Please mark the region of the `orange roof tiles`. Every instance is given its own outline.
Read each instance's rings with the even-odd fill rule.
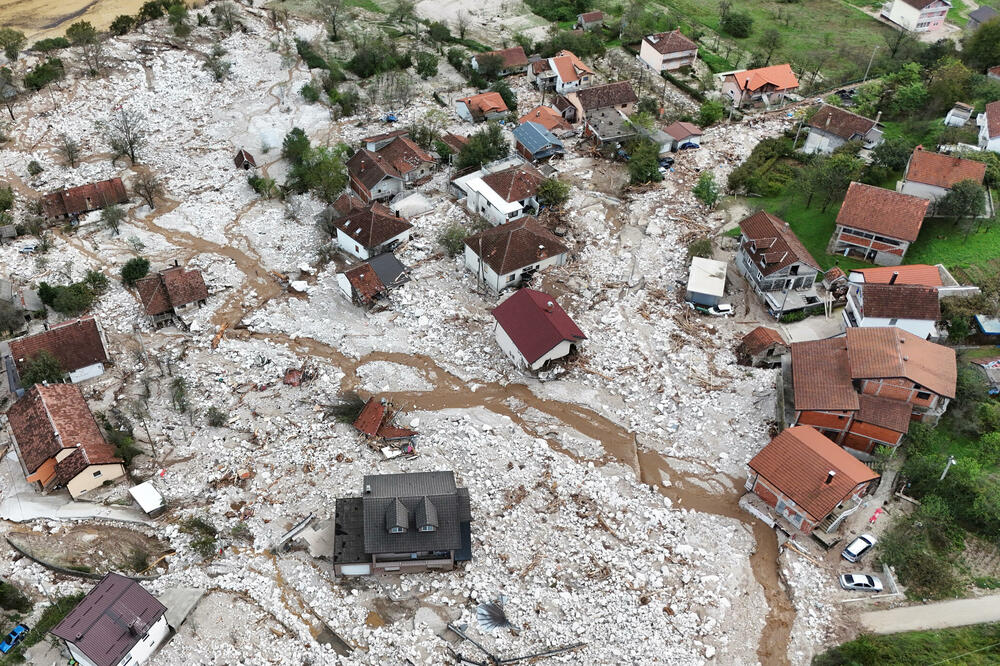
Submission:
[[[128,202],[128,195],[120,177],[67,189],[43,196],[43,206],[46,216],[51,217],[68,216],[80,214],[101,209],[110,205]]]
[[[732,75],[738,87],[742,90],[755,91],[767,85],[771,85],[780,90],[797,88],[799,83],[789,64],[780,64],[767,67],[739,72]]]
[[[508,109],[499,93],[495,92],[487,92],[456,100],[464,103],[469,110],[473,117],[481,117],[493,113],[505,113]]]
[[[522,124],[526,122],[535,122],[541,125],[550,131],[558,130],[568,130],[573,129],[571,125],[558,111],[551,107],[547,106],[537,106],[519,118],[518,123]]]
[[[403,175],[427,163],[434,164],[434,159],[418,145],[406,136],[398,136],[388,144],[377,151],[378,155],[389,163],[399,174]]]
[[[520,67],[525,67],[528,63],[528,59],[521,45],[504,49],[481,53],[475,56],[477,62],[481,62],[481,59],[488,56],[497,56],[501,58],[502,62],[502,69],[507,70]]]
[[[811,410],[850,411],[858,409],[858,395],[853,385],[845,337],[795,343],[791,344],[791,358],[794,395],[794,407],[796,411]]]
[[[918,147],[911,156],[904,175],[905,180],[932,185],[948,189],[961,180],[971,179],[981,184],[985,175],[986,167],[984,163],[923,150]]]
[[[757,354],[765,350],[773,344],[775,344],[787,347],[787,344],[779,332],[773,329],[762,326],[758,326],[744,336],[741,341],[744,350],[752,356]]]
[[[991,139],[1000,137],[1000,101],[994,101],[987,104],[985,108],[985,112],[987,124],[987,136]]]
[[[748,466],[808,513],[813,521],[819,521],[826,517],[839,503],[848,498],[858,485],[879,478],[878,474],[810,426],[797,426],[782,431],[749,462]],[[830,471],[836,472],[828,484],[827,482]]]
[[[846,330],[847,351],[852,379],[883,379],[904,378],[939,395],[950,398],[955,397],[957,377],[956,353],[954,349],[927,341],[896,327],[851,328]]]
[[[937,321],[942,317],[937,288],[918,285],[866,283],[861,288],[864,316],[889,319],[912,319]]]
[[[333,220],[334,227],[365,248],[373,248],[381,245],[412,228],[411,224],[404,219],[396,216],[387,208],[376,202],[363,209],[356,209],[337,219]]]
[[[905,284],[937,287],[943,285],[939,270],[936,266],[919,264],[917,265],[907,265],[891,266],[852,270],[851,273],[858,273],[863,276],[865,284],[881,283],[888,284],[892,279],[893,274],[898,274],[894,284]]]
[[[926,199],[852,181],[849,187],[843,203],[836,219],[836,224],[846,226],[880,235],[912,242],[917,239],[925,215],[930,202]]]
[[[664,128],[664,131],[676,140],[680,140],[692,136],[702,136],[703,132],[699,126],[683,121],[678,121]]]
[[[64,322],[40,333],[11,340],[9,344],[11,355],[19,372],[24,372],[27,366],[40,352],[45,351],[53,355],[59,362],[64,372],[72,372],[94,364],[107,362],[108,358],[96,319],[92,316]]]
[[[555,68],[562,83],[569,83],[577,81],[584,75],[593,75],[593,71],[574,54],[567,50],[562,50],[555,55],[551,60],[552,64]]]

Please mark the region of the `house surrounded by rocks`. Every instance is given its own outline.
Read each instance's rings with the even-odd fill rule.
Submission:
[[[391,251],[400,244],[409,240],[413,227],[407,220],[395,214],[378,202],[374,202],[362,208],[354,207],[345,214],[331,221],[331,227],[335,232],[337,246],[347,253],[362,260],[366,260],[381,253]]]
[[[798,90],[799,83],[789,64],[780,64],[728,74],[723,77],[722,94],[728,97],[735,106],[742,107],[748,104],[759,103],[768,106],[782,103],[787,95]]]
[[[528,70],[531,82],[540,90],[554,89],[557,93],[564,94],[590,86],[594,79],[594,72],[573,53],[567,50],[561,50],[555,56],[532,63]]]
[[[109,361],[106,349],[107,343],[103,328],[94,315],[59,323],[42,332],[14,339],[9,342],[10,355],[4,359],[10,390],[14,391],[20,387],[20,377],[41,352],[46,352],[56,358],[70,383],[77,383],[103,374],[106,365]]]
[[[537,371],[543,369],[548,362],[570,355],[586,337],[553,297],[539,291],[525,288],[517,291],[491,312],[495,320],[494,329],[495,336],[501,349],[517,367],[523,370]]]
[[[405,189],[404,179],[400,173],[384,158],[377,153],[367,149],[363,149],[356,152],[346,163],[350,189],[358,195],[364,203],[390,198]]]
[[[45,216],[50,220],[75,219],[83,214],[105,208],[111,205],[129,202],[129,197],[121,178],[112,179],[61,190],[44,196],[42,200],[42,205]]]
[[[525,217],[517,221],[495,227],[467,237],[464,242],[464,266],[476,276],[477,282],[484,284],[497,293],[504,289],[520,286],[524,281],[529,280],[539,271],[549,267],[563,265],[567,262],[568,248],[556,237],[533,218]]]
[[[180,319],[186,313],[207,304],[208,291],[200,269],[188,270],[175,264],[175,265],[143,278],[136,282],[135,287],[144,310],[155,328],[166,326]]]
[[[535,215],[539,208],[536,193],[546,178],[533,165],[525,163],[511,165],[501,170],[476,176],[465,181],[464,186],[466,193],[466,206],[469,211],[481,216],[494,226],[508,223],[529,215]]]
[[[455,100],[455,110],[458,116],[464,120],[471,122],[479,122],[503,118],[509,111],[500,94],[496,92],[487,92]]]
[[[785,221],[762,210],[743,219],[739,224],[741,234],[736,255],[734,260],[739,271],[748,281],[754,292],[760,296],[771,313],[782,313],[803,309],[820,303],[814,286],[821,268]]]
[[[626,81],[620,81],[566,93],[556,100],[556,106],[570,122],[579,123],[585,122],[591,114],[601,111],[616,111],[623,116],[630,116],[634,111],[638,98],[630,82]]]
[[[337,275],[337,281],[342,293],[354,303],[369,308],[390,291],[408,281],[407,270],[391,251],[378,255]]]
[[[516,46],[508,48],[475,54],[471,57],[470,64],[473,69],[478,72],[480,67],[480,63],[485,59],[491,57],[496,57],[500,59],[501,67],[498,73],[502,76],[524,73],[528,66],[528,58],[522,46]]]
[[[788,352],[788,344],[777,330],[759,325],[744,336],[737,348],[737,359],[741,364],[756,367],[775,367],[780,366],[782,356]]]

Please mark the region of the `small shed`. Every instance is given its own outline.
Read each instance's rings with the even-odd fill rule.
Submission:
[[[700,257],[694,257],[691,263],[688,281],[684,299],[696,304],[706,306],[713,306],[719,304],[724,294],[725,289],[727,265],[723,262]]]
[[[147,481],[129,489],[129,493],[132,497],[134,501],[145,513],[151,517],[157,517],[165,511],[166,506],[164,498],[155,488],[151,482]]]
[[[1000,336],[1000,318],[987,315],[980,314],[973,317],[975,324],[983,336],[987,336],[993,338]]]
[[[781,358],[788,350],[788,345],[779,332],[773,329],[762,326],[758,326],[743,337],[737,349],[737,359],[741,364],[756,367],[774,367],[781,364]]]
[[[241,148],[234,157],[234,163],[237,168],[248,170],[252,168],[257,168],[257,165],[253,156],[247,151]]]

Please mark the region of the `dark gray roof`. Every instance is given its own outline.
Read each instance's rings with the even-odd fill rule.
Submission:
[[[406,268],[390,251],[376,256],[368,260],[368,263],[374,271],[383,285],[390,286],[394,285],[405,274]]]
[[[420,501],[417,506],[415,516],[415,522],[418,528],[428,526],[432,526],[436,528],[440,525],[435,505],[429,498],[425,496]]]
[[[385,520],[385,529],[407,529],[410,524],[408,510],[399,498],[395,498],[386,509]]]
[[[997,10],[992,7],[983,5],[979,7],[975,10],[969,13],[968,18],[979,23],[983,23],[990,20],[998,15]]]
[[[534,154],[551,147],[563,147],[562,142],[553,134],[543,126],[532,121],[527,121],[516,128],[513,132],[513,137],[531,153]]]
[[[337,498],[335,509],[335,527],[333,557],[333,562],[349,564],[365,562],[371,560],[364,552],[363,535],[364,531],[363,514],[363,501],[359,496],[350,498]]]
[[[402,473],[365,476],[363,482],[365,498],[371,498],[420,497],[427,496],[453,494],[457,491],[453,471],[436,471],[431,472]]]

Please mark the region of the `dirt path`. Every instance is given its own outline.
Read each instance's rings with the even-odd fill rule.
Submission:
[[[937,629],[1000,621],[1000,594],[976,598],[944,601],[930,604],[861,613],[860,622],[864,630],[878,634],[887,634],[910,631]]]

